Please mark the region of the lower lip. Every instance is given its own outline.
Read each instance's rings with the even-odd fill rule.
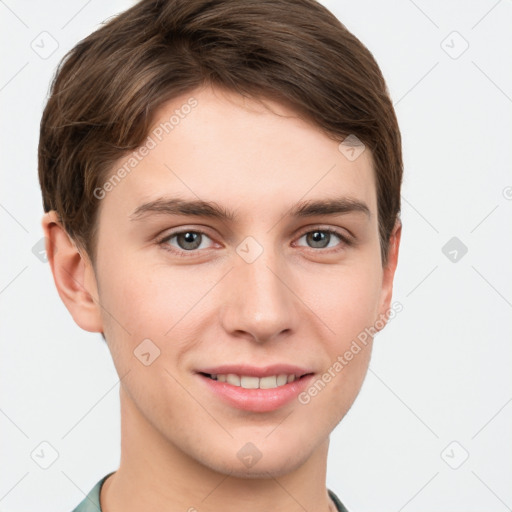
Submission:
[[[308,375],[285,385],[270,389],[247,389],[211,379],[201,374],[197,374],[202,381],[207,385],[210,390],[230,405],[238,409],[256,412],[267,412],[276,410],[290,402],[309,385],[314,375]]]

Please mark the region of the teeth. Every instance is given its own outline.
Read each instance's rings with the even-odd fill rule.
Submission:
[[[268,376],[260,378],[253,376],[241,376],[234,374],[219,374],[215,375],[210,375],[211,378],[220,382],[225,382],[229,384],[247,389],[271,389],[282,386],[288,383],[292,382],[296,379],[295,375],[280,374],[278,375]]]
[[[240,386],[246,389],[258,389],[259,387],[260,380],[258,377],[250,376],[241,376],[240,381]]]
[[[277,386],[279,386],[283,385],[287,383],[287,375],[285,374],[279,374],[277,378]]]
[[[226,382],[232,385],[241,387],[241,380],[239,376],[234,374],[227,374],[226,378]]]
[[[259,388],[262,389],[271,389],[277,387],[277,377],[275,376],[268,376],[259,379]]]

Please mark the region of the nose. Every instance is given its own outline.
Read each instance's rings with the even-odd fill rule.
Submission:
[[[222,297],[221,320],[224,329],[229,335],[244,338],[261,343],[289,336],[292,332],[296,332],[300,313],[300,301],[293,291],[294,285],[291,272],[287,269],[283,258],[274,252],[266,250],[254,261],[249,263],[235,253],[234,267],[223,281]]]

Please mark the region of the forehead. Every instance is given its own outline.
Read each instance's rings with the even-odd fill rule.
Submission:
[[[259,212],[263,215],[282,212],[283,207],[305,201],[346,196],[367,205],[372,217],[376,209],[375,183],[371,153],[366,149],[354,160],[318,127],[301,118],[290,105],[270,99],[253,100],[223,89],[204,87],[173,100],[162,106],[157,112],[148,138],[140,149],[118,161],[113,172],[124,167],[125,175],[107,196],[105,202],[120,209],[129,216],[143,204],[167,195],[196,200],[213,201],[243,215],[245,211]]]

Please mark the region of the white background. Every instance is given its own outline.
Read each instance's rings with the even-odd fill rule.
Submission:
[[[328,1],[323,2],[373,53],[387,80],[402,130],[405,170],[402,199],[403,235],[393,297],[405,308],[376,338],[373,357],[364,386],[351,411],[332,434],[327,482],[351,512],[388,511],[429,511],[500,512],[512,509],[512,345],[512,242],[512,1]],[[119,383],[108,351],[100,335],[81,331],[58,298],[48,264],[40,261],[31,250],[42,238],[40,221],[43,211],[37,176],[38,126],[52,75],[61,56],[104,20],[132,4],[126,1],[73,0],[68,2],[0,1],[0,35],[1,173],[0,206],[1,259],[0,271],[1,343],[0,366],[0,511],[70,511],[103,475],[118,468],[120,454]],[[30,454],[45,440],[58,451],[59,458],[46,471],[35,463]],[[441,249],[454,236],[469,249],[464,256],[453,263]],[[54,44],[44,30],[59,44],[55,52],[43,60],[30,46],[46,37],[46,51]]]

